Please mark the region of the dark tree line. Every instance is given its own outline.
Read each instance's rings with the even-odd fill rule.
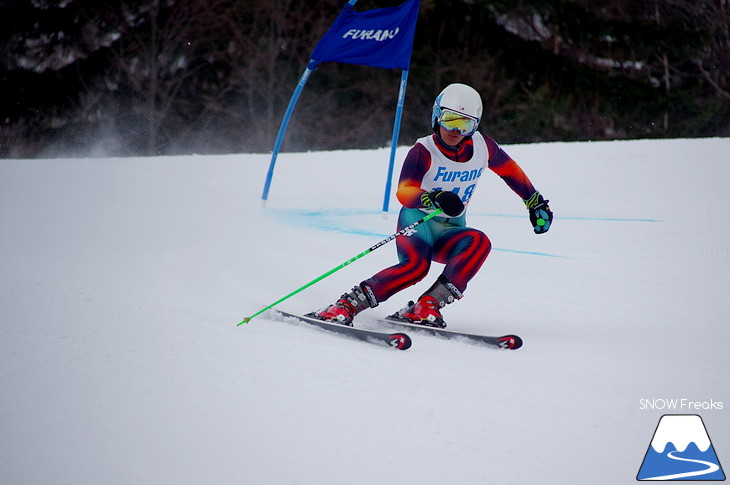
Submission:
[[[107,154],[136,155],[270,151],[287,103],[315,45],[336,17],[346,0],[1,0],[0,5],[0,52],[5,62],[0,67],[0,157]],[[480,90],[486,107],[482,128],[504,142],[661,137],[730,136],[730,3],[726,0],[422,0],[411,66],[400,143],[409,144],[428,129],[432,99],[449,82],[465,82]],[[390,142],[400,72],[345,64],[324,63],[313,73],[296,109],[283,147],[287,150],[382,147]],[[401,1],[359,0],[357,9],[397,5]]]

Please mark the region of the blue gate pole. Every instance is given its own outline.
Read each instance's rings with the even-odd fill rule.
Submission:
[[[383,203],[383,212],[385,216],[388,212],[392,181],[395,157],[398,141],[405,96],[409,70],[403,70],[401,80],[393,131],[391,146],[391,150],[387,177],[385,187],[385,191]]]
[[[289,103],[277,136],[274,147],[262,195],[262,206],[265,207],[272,179],[277,157],[291,116],[299,97],[307,81],[309,76],[316,68],[317,62],[311,58],[304,72],[301,77]]]
[[[290,101],[277,136],[266,178],[262,195],[262,206],[265,207],[267,201],[277,157],[292,113],[300,95],[307,81],[310,74],[315,70],[318,62],[311,58],[304,72],[301,77],[293,95]],[[348,4],[354,6],[357,0],[349,0]]]

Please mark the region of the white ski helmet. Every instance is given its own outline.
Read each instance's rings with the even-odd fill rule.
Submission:
[[[436,132],[439,124],[448,130],[458,130],[463,136],[472,136],[480,123],[483,109],[480,94],[473,88],[465,84],[455,83],[449,85],[437,96],[433,105],[432,116],[432,127]]]

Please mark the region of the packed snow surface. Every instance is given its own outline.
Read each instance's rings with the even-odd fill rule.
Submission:
[[[729,138],[505,145],[550,203],[556,218],[548,234],[534,235],[522,202],[494,173],[485,172],[469,207],[468,223],[489,235],[494,247],[480,273],[471,281],[464,298],[443,310],[450,329],[491,334],[518,333],[526,344],[516,352],[412,333],[413,348],[399,352],[261,314],[241,327],[237,323],[395,232],[398,203],[392,193],[387,218],[381,212],[389,149],[280,154],[267,207],[259,200],[270,157],[247,155],[104,159],[2,160],[0,168],[0,484],[118,484],[631,484],[634,480],[662,414],[701,414],[721,463],[730,464],[730,307]],[[393,241],[279,305],[284,311],[305,312],[327,305],[352,286],[397,260]],[[435,263],[427,279],[356,318],[356,326],[379,328],[375,318],[391,313],[426,289],[442,269]],[[408,148],[398,148],[394,180]],[[694,404],[668,409],[669,402]]]

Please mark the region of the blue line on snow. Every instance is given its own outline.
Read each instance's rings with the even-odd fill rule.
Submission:
[[[375,211],[339,210],[304,211],[298,210],[294,211],[280,210],[273,210],[272,212],[283,216],[289,221],[296,219],[300,221],[302,216],[308,218],[307,222],[299,224],[307,227],[330,232],[370,237],[384,238],[389,236],[389,234],[342,226],[333,221],[326,220],[325,216],[341,215],[373,215],[381,213]],[[525,251],[493,247],[492,250],[496,251],[556,258],[565,258],[565,256],[532,251]]]
[[[381,215],[382,211],[354,209],[331,209],[309,210],[288,210],[266,209],[284,215],[311,217],[346,216]],[[559,215],[560,220],[590,221],[613,222],[643,222],[658,223],[663,221],[659,219],[643,218],[596,217],[565,216]],[[468,216],[475,217],[523,218],[524,214],[481,213],[477,212],[470,212]],[[390,210],[387,215],[397,216],[398,212]]]
[[[591,221],[612,222],[649,222],[654,223],[659,222],[663,222],[662,220],[646,218],[611,218],[589,217],[565,216],[560,215],[559,220]],[[485,213],[471,213],[468,215],[475,216],[511,218],[522,218],[526,216],[522,215],[505,214]]]

